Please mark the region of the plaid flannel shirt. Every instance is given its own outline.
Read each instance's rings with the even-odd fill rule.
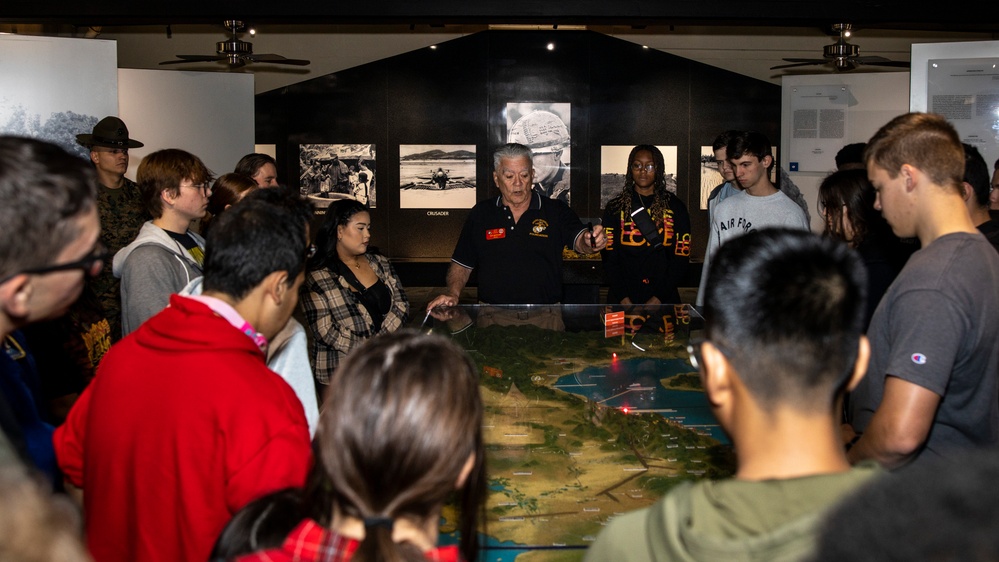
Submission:
[[[408,320],[409,303],[399,278],[388,259],[378,254],[364,254],[370,266],[377,276],[386,284],[392,295],[392,304],[378,331],[373,330],[373,320],[345,279],[326,268],[307,272],[306,279],[300,290],[301,302],[313,336],[310,346],[310,350],[316,381],[328,385],[332,372],[347,353],[362,342],[379,333],[395,331]]]
[[[256,553],[240,557],[237,562],[346,562],[350,560],[359,545],[358,541],[344,537],[327,529],[310,519],[306,519],[293,530],[285,540],[281,548]],[[433,562],[459,562],[460,558],[456,546],[444,546],[425,553],[427,560]]]

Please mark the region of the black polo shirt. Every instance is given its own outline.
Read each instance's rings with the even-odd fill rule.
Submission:
[[[478,271],[478,297],[480,301],[493,304],[552,304],[562,301],[562,249],[566,246],[573,247],[576,239],[586,228],[575,213],[564,203],[541,196],[535,192],[529,207],[515,224],[511,210],[503,204],[501,196],[480,201],[471,211],[464,225],[451,260],[461,266]]]

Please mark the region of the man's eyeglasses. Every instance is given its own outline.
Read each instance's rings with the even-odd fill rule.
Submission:
[[[696,369],[700,370],[704,367],[703,356],[703,345],[710,341],[713,347],[726,358],[730,357],[729,353],[718,341],[705,338],[696,338],[689,341],[687,348],[690,364]]]
[[[305,255],[306,261],[312,258],[316,255],[317,247],[313,244],[309,244],[306,249]]]
[[[205,182],[201,184],[192,185],[188,186],[181,185],[180,188],[189,188],[194,189],[201,190],[204,195],[209,196],[210,188],[209,183]]]
[[[80,269],[84,270],[88,276],[93,277],[99,274],[109,254],[108,250],[102,243],[98,242],[93,251],[86,256],[76,261],[55,265],[29,269],[10,275],[0,280],[1,285],[16,276],[22,274],[37,275],[42,275],[50,273]]]
[[[632,171],[639,172],[643,170],[647,172],[654,172],[656,169],[656,165],[651,163],[647,164],[642,164],[637,162],[633,162],[631,166]]]

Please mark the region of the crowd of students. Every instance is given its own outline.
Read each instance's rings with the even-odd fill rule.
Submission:
[[[0,136],[0,222],[19,234],[0,246],[0,332],[4,339],[0,402],[0,527],[21,530],[0,540],[0,553],[28,560],[475,560],[487,486],[478,370],[465,352],[447,339],[404,330],[410,304],[390,261],[370,250],[371,214],[359,201],[336,201],[314,234],[310,202],[278,184],[274,159],[254,153],[210,185],[212,174],[196,156],[174,148],[153,152],[142,160],[135,185],[124,180],[128,148],[137,145],[119,119],[108,118],[79,140],[92,148],[92,167],[45,142]],[[914,112],[889,121],[863,148],[850,147],[818,191],[825,236],[811,233],[796,190],[770,182],[771,143],[759,133],[727,131],[714,144],[724,182],[709,199],[710,239],[701,292],[706,337],[688,348],[715,417],[733,441],[738,465],[733,478],[678,485],[650,508],[612,518],[586,554],[586,560],[992,559],[999,555],[991,481],[999,470],[999,304],[998,226],[989,215],[988,166],[942,117]],[[689,212],[665,184],[663,154],[652,145],[637,145],[629,155],[624,190],[608,204],[602,227],[586,228],[566,205],[535,192],[530,150],[509,144],[496,151],[494,178],[501,196],[481,202],[461,235],[502,241],[495,248],[459,241],[445,293],[427,307],[454,305],[472,268],[494,268],[525,252],[570,246],[587,254],[602,250],[609,272],[610,304],[674,303],[690,257]],[[42,343],[46,356],[83,329],[84,363],[100,367],[61,420],[42,399],[38,369],[23,329],[54,320],[73,327]],[[112,244],[123,340],[86,312],[109,298],[98,280]],[[64,488],[83,503],[87,550],[81,549],[72,510],[46,490]],[[443,507],[450,499],[461,544],[437,546]],[[554,216],[550,239],[512,231],[533,216]],[[110,240],[101,230],[132,220],[134,241]],[[291,318],[301,299],[308,328]],[[132,196],[149,215],[138,223]],[[199,234],[190,227],[212,210]],[[511,291],[486,285],[486,297]],[[47,485],[30,476],[35,469],[48,476]]]

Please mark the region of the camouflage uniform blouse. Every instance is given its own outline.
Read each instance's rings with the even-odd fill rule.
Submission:
[[[111,256],[135,239],[142,225],[152,218],[142,204],[137,184],[125,177],[123,186],[118,189],[112,189],[99,185],[98,198],[98,208],[101,227],[101,241],[108,249]],[[89,281],[96,297],[109,324],[111,342],[121,339],[121,314],[120,281],[113,276],[109,260],[99,275]]]

